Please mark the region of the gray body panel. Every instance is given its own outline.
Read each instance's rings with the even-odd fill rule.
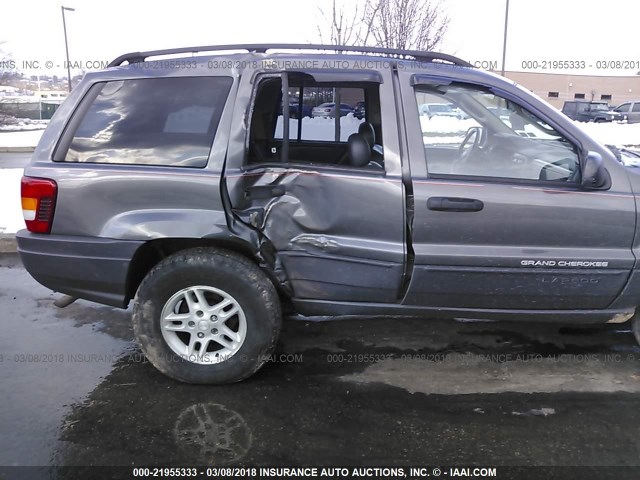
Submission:
[[[251,171],[244,175],[231,172],[226,176],[234,211],[249,223],[252,214],[257,214],[254,226],[262,231],[280,257],[295,296],[301,298],[394,302],[397,298],[404,266],[403,189],[399,178],[383,178],[379,176],[354,173],[275,168],[267,168],[260,172]],[[286,194],[277,198],[249,204],[242,195],[246,188],[264,185],[286,187]]]
[[[595,143],[555,109],[506,80],[495,77],[480,80],[460,68],[455,79],[496,88],[499,93],[516,97],[524,105],[575,142],[583,149],[601,153],[613,184],[607,191],[588,191],[562,184],[547,186],[508,180],[430,178],[417,116],[406,115],[415,207],[413,246],[415,253],[415,266],[411,284],[405,299],[406,304],[445,307],[528,309],[591,309],[608,307],[623,289],[635,264],[635,256],[631,249],[636,227],[636,207],[626,168],[617,162],[611,152]],[[483,202],[484,208],[477,212],[448,212],[428,210],[427,202],[430,197],[447,197],[477,199]],[[577,268],[553,266],[522,266],[522,260],[563,262],[582,261],[607,262],[606,268]],[[415,99],[411,83],[417,71],[407,70],[400,72],[403,101],[410,112]],[[452,74],[446,71],[435,71],[430,76],[447,80]]]
[[[262,59],[319,61],[315,54],[244,54],[234,56],[235,64],[248,66],[245,70],[210,69],[210,59],[227,57],[195,57],[198,68],[186,70],[126,66],[88,74],[53,117],[25,173],[29,176],[49,178],[58,183],[58,196],[51,235],[18,234],[19,249],[31,274],[48,288],[121,307],[127,303],[124,266],[144,242],[163,238],[224,239],[243,237],[263,268],[273,270],[301,313],[360,313],[379,304],[385,313],[426,311],[439,312],[502,312],[502,316],[517,318],[522,311],[539,312],[542,318],[609,318],[615,313],[632,311],[640,301],[640,275],[636,258],[640,245],[636,230],[636,197],[640,184],[613,156],[552,107],[504,78],[469,68],[407,62],[395,72],[391,62],[376,62],[382,80],[380,90],[384,144],[385,173],[373,173],[326,167],[270,167],[246,170],[243,166],[254,79]],[[417,118],[411,76],[424,73],[497,88],[518,99],[585,150],[600,152],[613,184],[607,191],[588,191],[562,186],[551,188],[519,184],[435,179],[429,176]],[[109,80],[182,75],[223,75],[235,79],[205,168],[54,163],[51,157],[71,115],[93,83]],[[481,199],[486,207],[480,212],[435,212],[426,208],[429,197],[461,197]],[[39,262],[49,255],[58,259],[62,254],[43,245],[67,245],[65,255],[94,259],[73,264],[74,272],[50,276],[47,271],[53,263]],[[522,260],[607,261],[607,268],[543,268],[522,266]],[[286,189],[284,196],[249,202],[244,194],[249,186],[280,186]],[[109,278],[104,285],[96,280],[84,290],[75,283],[74,277],[95,276],[101,258],[110,256],[116,259],[102,270]],[[344,55],[324,55],[319,63],[339,61],[344,69]],[[101,246],[122,244],[122,254]],[[259,252],[269,251],[274,258],[266,263]],[[416,208],[408,216],[409,203]],[[93,247],[80,247],[84,240]]]
[[[553,309],[606,308],[622,289],[635,262],[631,249],[635,227],[635,204],[632,196],[625,192],[617,194],[600,193],[586,194],[518,186],[424,180],[413,182],[416,208],[414,228],[415,270],[406,303],[417,304],[487,308],[528,308]],[[436,212],[427,209],[427,199],[434,196],[474,198],[485,202],[481,212]],[[521,266],[522,259],[533,261],[588,261],[607,262],[607,268],[586,268]]]
[[[117,307],[125,307],[125,303],[128,271],[130,263],[137,249],[142,245],[142,241],[128,241],[85,237],[63,236],[48,236],[32,234],[23,229],[17,235],[19,250],[24,266],[37,281],[46,287],[66,294]]]
[[[205,61],[196,69],[147,69],[134,66],[87,74],[81,83],[57,111],[46,130],[25,172],[29,176],[51,178],[58,183],[58,197],[51,234],[139,240],[169,237],[199,238],[219,233],[226,225],[220,195],[220,173],[223,167],[237,83],[231,89],[210,154],[207,166],[202,169],[153,166],[52,162],[51,158],[65,127],[81,99],[96,82],[163,76],[228,76],[238,79],[238,73],[230,70],[209,69]]]
[[[380,86],[383,140],[385,147],[386,174],[361,171],[357,169],[322,167],[303,165],[242,170],[245,156],[244,145],[248,127],[246,109],[251,96],[238,97],[233,126],[244,125],[233,132],[227,160],[226,181],[234,214],[262,232],[278,254],[286,272],[294,296],[298,298],[395,302],[400,290],[405,259],[404,191],[400,175],[401,165],[398,150],[398,135],[394,97],[390,70],[381,70],[382,82]],[[249,201],[245,195],[247,188],[257,186],[282,186],[287,193],[280,197]],[[254,88],[250,81],[262,70],[257,70],[243,76],[240,90],[249,95]]]

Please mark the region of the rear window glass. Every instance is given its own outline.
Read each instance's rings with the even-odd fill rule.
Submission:
[[[232,82],[231,77],[177,77],[171,78],[139,79],[107,82],[95,85],[85,101],[93,101],[84,114],[71,141],[64,160],[70,162],[158,165],[190,167],[202,167],[206,165],[216,131]]]

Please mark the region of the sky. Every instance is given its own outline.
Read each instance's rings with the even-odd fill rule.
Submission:
[[[91,69],[87,62],[106,62],[125,52],[197,45],[233,43],[299,43],[318,42],[317,23],[323,20],[319,8],[329,11],[330,0],[108,0],[63,0],[65,6],[76,9],[66,14],[71,60]],[[565,60],[585,63],[583,68],[573,69],[571,74],[632,75],[640,71],[640,40],[636,26],[640,13],[640,1],[630,0],[510,0],[506,70],[548,72],[556,72],[551,62]],[[0,48],[10,55],[20,69],[24,61],[38,61],[41,68],[50,60],[52,73],[64,72],[65,53],[60,3],[50,0],[4,0],[1,6]],[[441,51],[484,65],[501,65],[506,0],[441,0],[442,6],[451,20]],[[627,68],[611,68],[610,60],[628,61]]]

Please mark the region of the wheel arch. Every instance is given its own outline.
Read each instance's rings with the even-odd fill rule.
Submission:
[[[165,258],[184,250],[199,247],[210,247],[230,250],[240,254],[260,266],[254,250],[251,245],[239,239],[231,237],[223,238],[162,238],[147,241],[137,249],[129,265],[127,276],[125,306],[134,296],[143,279],[152,268]]]

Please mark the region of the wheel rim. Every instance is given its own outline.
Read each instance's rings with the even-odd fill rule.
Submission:
[[[172,351],[190,362],[200,364],[215,364],[227,360],[241,348],[246,336],[247,325],[244,311],[238,302],[225,291],[209,286],[196,286],[183,289],[176,293],[166,302],[161,314],[161,329],[164,339]]]

